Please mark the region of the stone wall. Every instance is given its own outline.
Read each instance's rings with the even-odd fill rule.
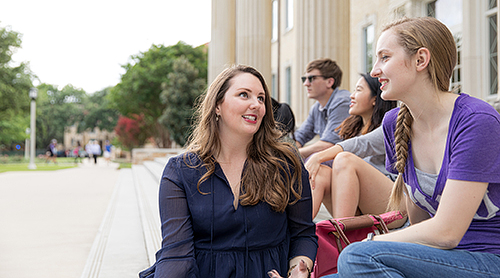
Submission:
[[[184,149],[156,148],[135,148],[133,149],[132,150],[132,164],[141,164],[145,161],[153,161],[155,158],[164,157],[174,156],[181,153],[185,151]]]

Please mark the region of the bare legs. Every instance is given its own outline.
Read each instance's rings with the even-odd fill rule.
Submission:
[[[380,214],[385,212],[393,184],[391,180],[378,170],[362,159],[352,153],[346,152],[341,152],[335,158],[331,169],[323,164],[316,177],[315,188],[313,191],[313,219],[318,212],[322,202],[334,218],[355,216],[358,209],[364,214]],[[404,223],[400,221],[391,226],[397,227]]]
[[[332,205],[331,196],[331,174],[332,170],[329,166],[321,165],[316,176],[316,179],[314,184],[314,188],[312,192],[313,200],[313,219],[315,218],[319,211],[322,201],[330,214],[332,214],[332,210],[331,203]]]

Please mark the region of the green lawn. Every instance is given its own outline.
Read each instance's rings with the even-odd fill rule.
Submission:
[[[8,161],[5,163],[0,163],[0,173],[11,171],[51,171],[72,168],[78,166],[74,162],[74,158],[68,158],[62,157],[57,159],[57,164],[55,164],[51,161],[50,163],[46,163],[44,159],[35,159],[35,163],[38,169],[32,170],[28,169],[28,162],[23,159],[21,161],[17,161],[20,159],[13,159],[13,161]]]
[[[51,171],[77,167],[77,164],[75,164],[75,159],[70,157],[57,157],[57,164],[55,164],[51,161],[48,163],[45,162],[45,159],[35,158],[35,163],[38,169],[32,170],[28,169],[29,160],[27,162],[24,158],[17,156],[17,157],[14,156],[10,157],[0,157],[0,173],[11,171]],[[124,159],[117,159],[112,162],[119,163],[118,169],[131,168],[131,163]],[[81,158],[84,159],[89,159],[87,158]]]
[[[67,164],[61,164],[55,165],[51,163],[52,164],[36,164],[37,168],[38,169],[32,170],[28,169],[28,163],[20,163],[18,164],[0,164],[0,173],[11,171],[51,171],[64,169],[76,167],[76,165],[72,164],[73,165]]]

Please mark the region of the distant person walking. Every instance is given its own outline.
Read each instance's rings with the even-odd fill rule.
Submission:
[[[56,158],[57,156],[57,141],[56,139],[52,139],[50,144],[46,147],[46,163],[49,163],[49,160],[51,160],[55,163],[53,164],[57,164]]]
[[[94,164],[97,164],[97,157],[101,155],[101,148],[97,140],[94,140],[90,147],[91,152],[94,159]]]
[[[75,164],[77,164],[79,160],[81,162],[80,152],[81,146],[79,141],[78,140],[77,145],[73,150],[73,155],[75,158]]]
[[[88,156],[89,160],[90,163],[92,159],[93,154],[92,156],[92,140],[88,140],[90,141],[86,144],[85,149],[86,152]]]
[[[104,150],[104,154],[103,154],[106,161],[109,166],[111,155],[112,146],[109,141],[110,140],[106,140],[105,143]]]

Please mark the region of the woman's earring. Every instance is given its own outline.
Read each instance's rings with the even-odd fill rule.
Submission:
[[[219,116],[221,115],[217,114],[216,115],[216,121],[220,120],[219,119]]]

